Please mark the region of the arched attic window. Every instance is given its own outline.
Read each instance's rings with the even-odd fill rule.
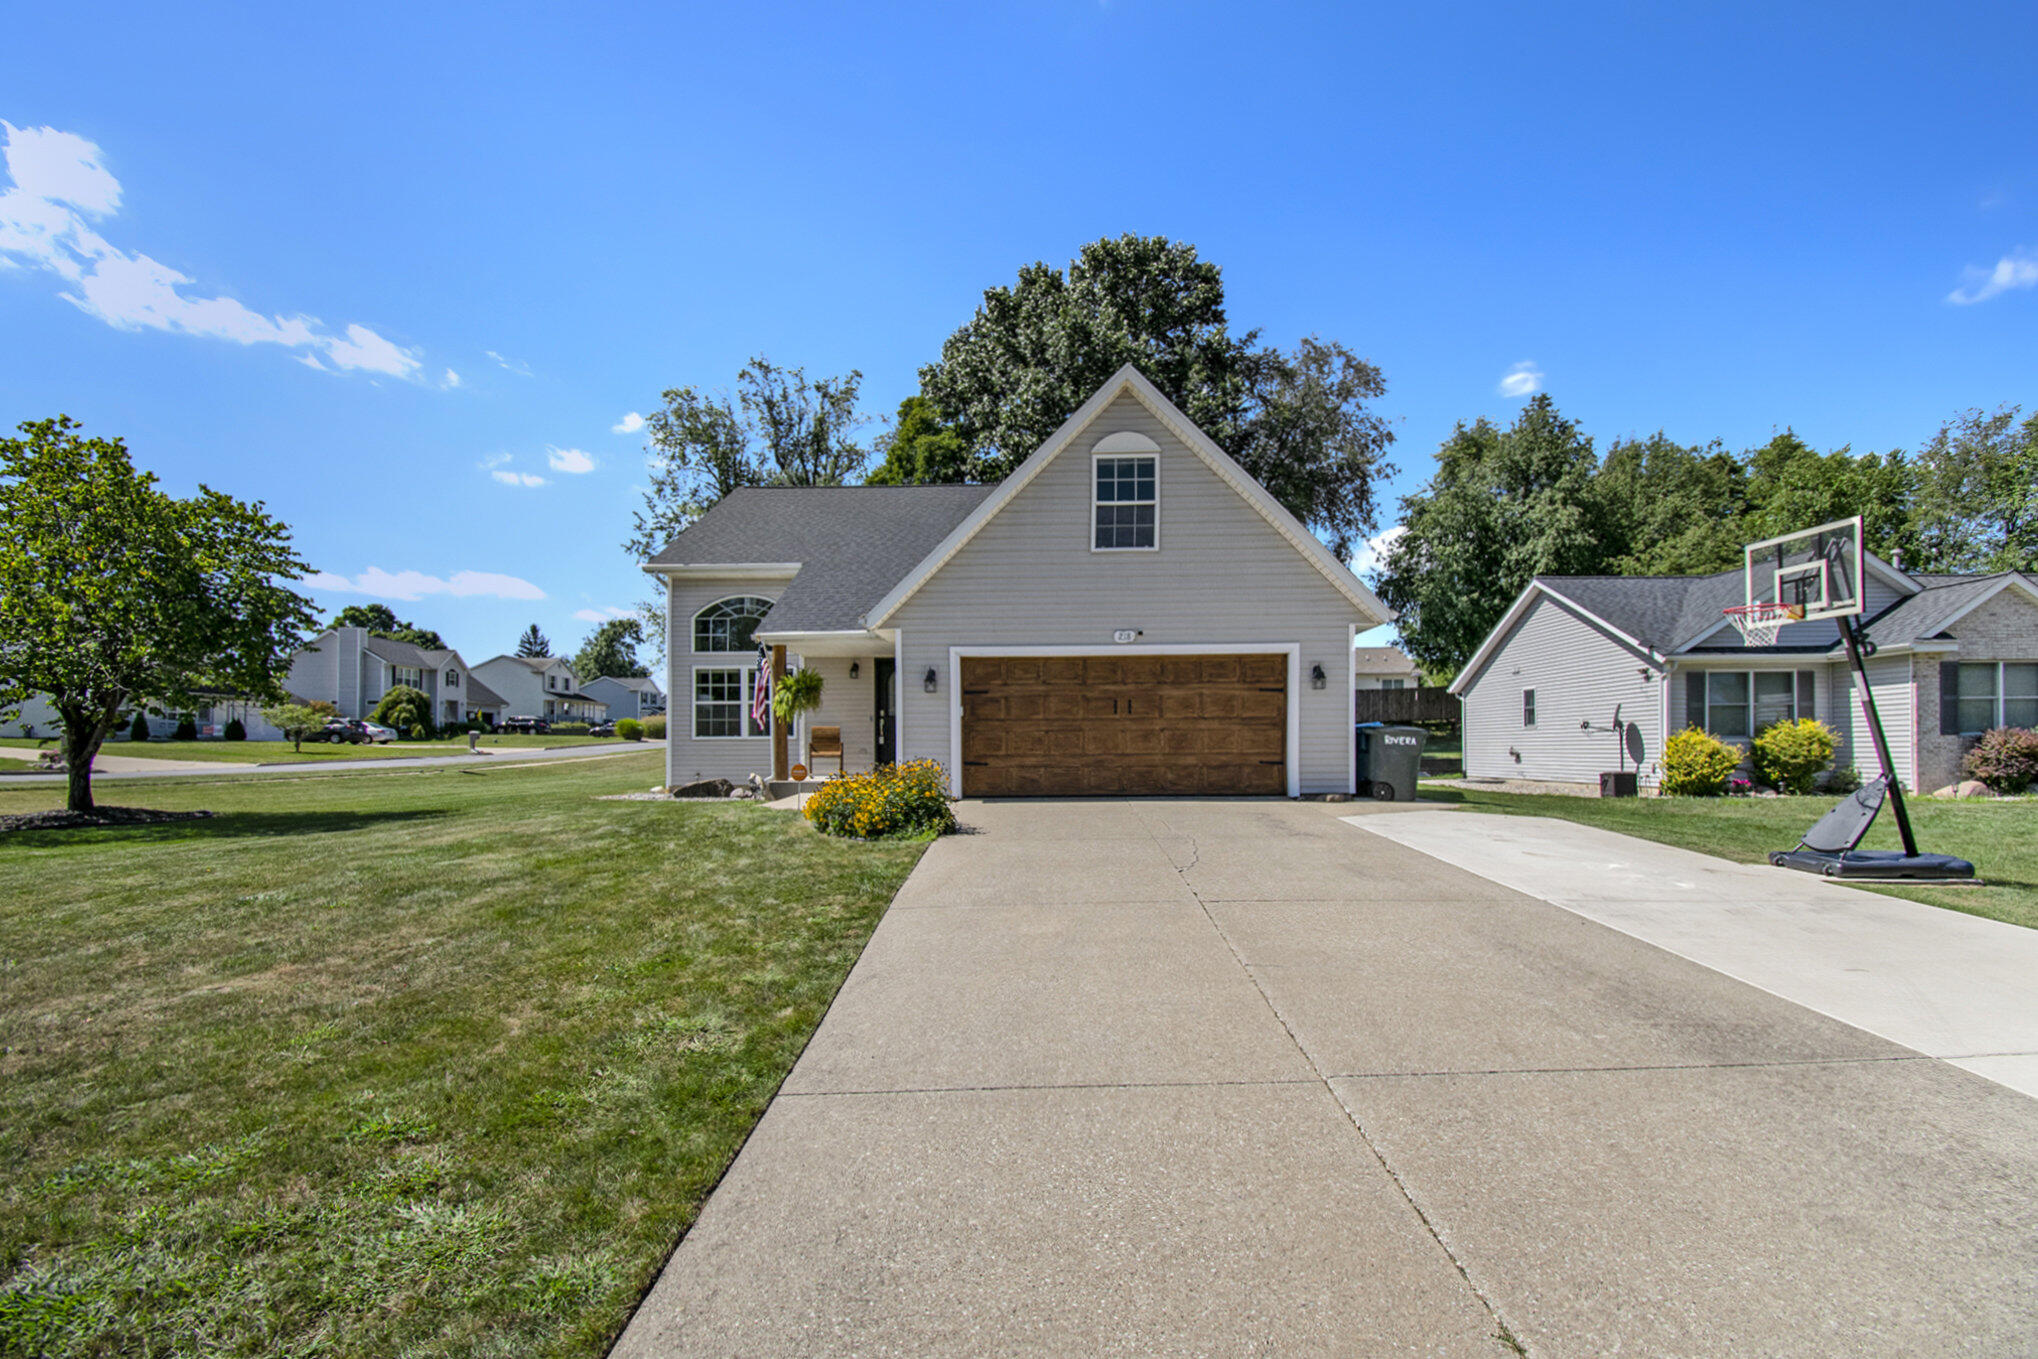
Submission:
[[[694,617],[693,650],[697,653],[729,653],[751,651],[754,646],[754,634],[763,617],[772,606],[772,601],[761,597],[739,596],[716,601],[699,611]]]
[[[1158,548],[1158,445],[1150,438],[1133,430],[1108,433],[1093,446],[1093,551],[1150,551]]]

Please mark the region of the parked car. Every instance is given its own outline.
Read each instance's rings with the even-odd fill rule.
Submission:
[[[394,729],[369,721],[364,720],[357,725],[369,741],[379,744],[391,743],[397,739],[397,734]]]
[[[593,737],[613,737],[615,733],[615,723],[611,720],[604,720],[591,726],[588,734]]]
[[[369,724],[357,719],[332,719],[317,731],[307,735],[305,739],[316,742],[355,744],[366,743],[372,739],[365,729]]]
[[[517,716],[504,719],[497,729],[501,732],[519,734],[549,734],[550,724],[544,719],[526,716]]]

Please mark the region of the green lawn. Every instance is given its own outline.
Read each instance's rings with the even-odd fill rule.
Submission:
[[[1765,862],[1769,851],[1794,847],[1801,833],[1833,806],[1833,797],[1604,799],[1423,786],[1423,799],[1458,802],[1481,811],[1567,819],[1744,862]],[[2038,929],[2038,800],[1951,802],[1913,797],[1908,804],[1920,849],[1970,859],[1985,887],[1881,887],[1870,889]],[[1864,843],[1865,848],[1901,849],[1893,815],[1886,806]]]
[[[782,1080],[922,846],[823,840],[798,817],[742,805],[595,801],[661,781],[659,755],[539,767],[337,772],[316,777],[96,783],[102,803],[215,809],[215,820],[121,829],[0,835],[0,1354],[601,1355]],[[0,813],[55,805],[58,789],[0,788]]]
[[[468,745],[465,738],[419,742],[398,741],[385,745],[341,745],[308,742],[298,751],[287,741],[112,741],[102,747],[102,754],[138,758],[242,764],[318,762],[444,756],[468,753]],[[578,746],[614,746],[622,743],[615,738],[508,734],[484,736],[479,743],[482,749],[512,749]],[[0,758],[14,754],[31,759],[36,749],[55,749],[57,743],[15,738],[0,738]]]

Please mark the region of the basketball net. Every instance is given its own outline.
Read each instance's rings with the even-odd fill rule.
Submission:
[[[1770,602],[1758,602],[1725,608],[1723,612],[1743,638],[1745,646],[1766,647],[1774,644],[1781,628],[1788,623],[1802,619],[1805,612],[1804,606]]]

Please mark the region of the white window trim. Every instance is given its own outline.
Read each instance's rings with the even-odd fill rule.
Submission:
[[[1691,667],[1705,676],[1705,717],[1701,730],[1721,741],[1752,742],[1760,733],[1755,727],[1756,696],[1754,679],[1757,674],[1786,674],[1792,679],[1791,718],[1781,720],[1802,721],[1797,684],[1798,673],[1809,670],[1813,672],[1813,712],[1817,707],[1817,665],[1769,665],[1752,668],[1725,666]],[[1714,732],[1711,726],[1710,677],[1717,674],[1740,674],[1748,680],[1748,696],[1745,705],[1748,711],[1749,734],[1742,736],[1727,736]]]
[[[1998,660],[1994,661],[1960,661],[1955,663],[1964,668],[1969,666],[1992,665],[1996,668],[1993,698],[1994,707],[1992,727],[1982,730],[1993,730],[2007,725],[2006,706],[2010,696],[2006,692],[2005,666],[2038,664],[2038,661],[2013,660],[2009,661]],[[1965,701],[1960,695],[1956,684],[1955,703],[1955,719],[1958,726],[1959,704]],[[1962,737],[1977,736],[1983,732],[1962,728],[1957,734]],[[2020,699],[2027,696],[2019,695]]]
[[[1536,687],[1523,687],[1522,694],[1522,725],[1524,729],[1535,729],[1538,724],[1539,713]]]
[[[741,647],[735,647],[728,650],[702,650],[698,644],[698,625],[702,616],[710,610],[734,601],[747,599],[763,601],[767,606],[767,610],[777,602],[774,598],[749,592],[743,592],[724,596],[707,602],[689,616],[688,625],[689,654],[697,656],[731,656],[754,654],[756,645],[755,630],[750,642]]]
[[[1299,643],[1260,642],[1242,643],[1137,644],[1102,646],[951,646],[948,650],[949,757],[947,771],[952,790],[961,788],[962,751],[961,662],[967,657],[1047,657],[1151,655],[1221,655],[1244,654],[1284,655],[1287,662],[1285,756],[1286,797],[1301,797],[1301,675]],[[1353,740],[1353,727],[1346,726],[1347,740]]]
[[[1161,544],[1161,517],[1159,513],[1160,489],[1160,455],[1153,452],[1138,451],[1134,452],[1092,452],[1089,488],[1087,538],[1092,553],[1104,554],[1159,551]],[[1150,502],[1104,502],[1097,499],[1097,463],[1106,458],[1116,460],[1131,458],[1150,458],[1154,464],[1154,543],[1148,547],[1098,547],[1096,543],[1097,511],[1102,505],[1138,505]]]
[[[698,674],[703,671],[723,671],[736,668],[739,672],[740,703],[743,726],[748,730],[750,706],[758,667],[754,652],[748,654],[748,664],[695,664],[692,668],[695,677],[689,692],[689,739],[696,741],[757,741],[770,739],[776,715],[767,711],[765,729],[761,735],[703,736],[698,734]],[[725,653],[732,656],[744,653]]]

